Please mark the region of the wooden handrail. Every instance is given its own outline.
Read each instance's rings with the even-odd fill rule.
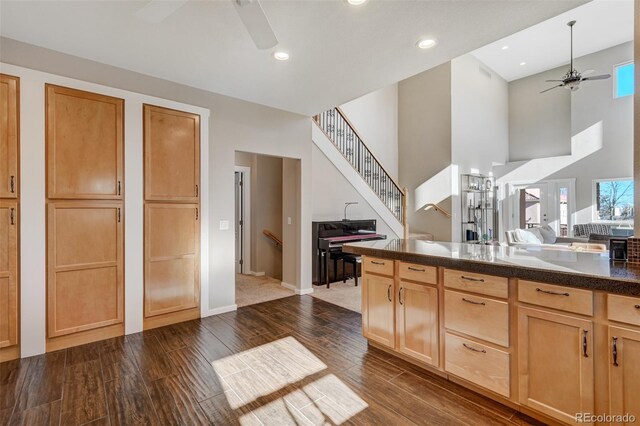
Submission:
[[[281,239],[276,236],[270,231],[266,229],[263,229],[263,234],[272,240],[276,245],[277,246],[282,247],[283,245],[283,243]]]
[[[424,210],[427,210],[432,208],[436,211],[442,214],[448,218],[451,218],[451,213],[437,205],[438,204],[430,203],[425,205]]]

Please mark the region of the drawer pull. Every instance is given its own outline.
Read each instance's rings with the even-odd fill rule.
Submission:
[[[374,261],[372,259],[371,264],[378,265],[382,265],[382,266],[386,264],[384,262],[380,262]]]
[[[463,275],[462,274],[461,279],[476,282],[483,282],[486,280],[477,278],[469,277]]]
[[[556,292],[547,290],[539,289],[541,288],[536,288],[536,291],[539,292],[552,295],[565,296],[570,296],[570,294],[566,292],[564,293]]]
[[[640,304],[637,304],[633,307],[636,307],[634,308],[640,310]]]
[[[426,270],[424,269],[417,268],[409,266],[408,269],[412,271],[421,272],[426,272]]]
[[[612,337],[612,349],[613,365],[617,367],[619,365],[617,361],[617,357],[618,353],[617,348],[617,342],[618,338],[616,337]]]
[[[484,302],[479,302],[467,299],[463,297],[462,300],[463,301],[472,304],[477,305],[481,305],[483,306],[487,304]]]
[[[477,349],[470,346],[465,343],[463,343],[463,346],[467,349],[475,352],[482,353],[486,353],[486,350],[482,349]]]
[[[392,285],[389,285],[388,288],[388,301],[390,302],[392,301],[391,296],[391,289]]]
[[[402,287],[399,289],[398,298],[400,305],[401,305],[405,304],[403,302],[402,296],[404,288]]]
[[[11,208],[10,211],[10,224],[13,225],[15,224],[14,213],[14,208]]]
[[[583,354],[585,358],[588,358],[588,354],[587,349],[588,348],[587,344],[587,340],[588,330],[583,330],[583,345],[582,343],[583,349]]]
[[[11,193],[15,193],[15,178],[12,174],[12,176],[10,176],[10,191]]]

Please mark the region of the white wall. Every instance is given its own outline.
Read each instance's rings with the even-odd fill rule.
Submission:
[[[396,182],[398,178],[398,85],[394,84],[373,92],[342,105],[340,107],[370,150]]]
[[[509,123],[508,118],[509,108],[508,85],[506,81],[471,55],[464,55],[451,61],[451,153],[452,163],[458,166],[458,174],[470,173],[473,169],[478,173],[488,175],[494,165],[507,163],[509,144]],[[452,241],[461,241],[461,204],[459,195],[454,195],[452,202]]]
[[[615,99],[613,95],[614,78],[601,81],[585,82],[579,90],[571,93],[571,139],[569,143],[572,148],[571,155],[552,157],[545,152],[537,152],[542,159],[511,163],[495,169],[495,174],[505,182],[522,181],[532,182],[551,179],[576,179],[576,223],[587,223],[592,221],[592,185],[594,179],[615,178],[628,178],[633,176],[633,96]],[[633,59],[633,42],[628,42],[605,50],[575,59],[575,67],[579,70],[594,69],[596,74],[613,73],[613,66]],[[541,117],[532,116],[531,120],[541,126],[550,125]],[[534,140],[526,142],[515,140],[516,143],[536,144]],[[546,94],[533,94],[530,96],[543,96]]]
[[[201,115],[201,186],[202,190],[201,207],[201,283],[203,311],[207,313],[210,289],[209,274],[209,166],[208,161],[209,111],[202,108],[49,74],[11,65],[0,63],[1,72],[20,77],[21,187],[21,238],[20,257],[21,321],[21,351],[23,357],[45,352],[46,275],[45,184],[45,124],[44,107],[45,97],[44,84],[50,83],[99,93],[125,99],[125,182],[124,218],[125,226],[125,332],[129,334],[143,330],[143,216],[143,125],[142,106],[147,103],[194,113]]]
[[[203,135],[203,141],[208,142],[209,152],[208,159],[203,149],[203,158],[209,165],[209,192],[202,195],[203,209],[209,208],[209,254],[203,253],[203,265],[209,262],[209,293],[203,304],[210,314],[235,309],[234,167],[235,150],[291,158],[300,160],[299,181],[299,210],[293,224],[297,232],[284,234],[294,236],[298,241],[283,241],[300,250],[300,258],[283,267],[283,276],[295,277],[293,284],[301,293],[311,290],[311,252],[300,247],[311,247],[311,165],[311,124],[309,118],[177,84],[95,62],[3,38],[1,42],[0,61],[49,73],[43,80],[74,86],[76,82],[56,76],[63,76],[84,82],[195,106],[210,110],[208,138]],[[41,148],[44,144],[43,115],[44,89],[42,81],[37,87],[28,88],[21,98],[33,105],[32,111],[21,115],[23,151],[22,160],[34,163],[22,167],[23,184],[22,189],[24,239],[44,231],[44,153]],[[36,322],[42,326],[33,332],[26,330],[25,336],[34,336],[41,344],[25,345],[25,355],[32,355],[44,349],[44,317],[44,242],[32,246],[32,252],[23,251],[21,269],[27,273],[21,277],[22,285],[34,285],[37,290],[21,300],[30,302],[21,313],[27,324]],[[125,284],[139,292],[140,297],[125,301],[127,309],[134,304],[141,306],[141,291],[142,274],[136,277],[128,274]],[[129,261],[142,265],[142,246],[138,250],[126,248]],[[142,202],[142,194],[137,200],[133,198],[132,187],[128,187],[126,203],[127,210]],[[127,216],[127,230],[134,230],[136,225],[142,230],[142,214],[137,219]],[[132,185],[136,175],[142,176],[142,169],[126,170],[127,185]],[[142,155],[140,151],[126,156],[127,168],[132,160]],[[17,74],[16,68],[3,65],[2,72]],[[229,230],[219,230],[218,223],[229,220]],[[137,113],[135,109],[125,104],[126,115]],[[137,138],[141,140],[141,133],[126,138]],[[26,212],[28,206],[34,209],[30,212]],[[206,195],[210,201],[205,205]]]
[[[398,237],[370,205],[367,201],[351,184],[315,144],[312,149],[313,171],[313,181],[312,190],[314,195],[312,221],[331,221],[343,219],[345,203],[355,201],[359,204],[347,207],[348,219],[376,219],[378,232],[387,235],[389,239]]]

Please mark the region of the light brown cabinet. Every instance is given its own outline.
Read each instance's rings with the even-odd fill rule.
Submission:
[[[394,348],[395,344],[394,313],[395,294],[393,278],[389,277],[374,275],[365,271],[363,278],[363,286],[362,290],[363,308],[362,316],[363,320],[363,333],[365,337],[389,348]]]
[[[619,327],[609,326],[609,387],[609,394],[610,414],[622,416],[626,414],[635,417],[636,421],[640,418],[640,367],[640,331],[637,331]]]
[[[198,204],[146,204],[145,212],[145,317],[149,317],[198,307],[200,296],[200,226]]]
[[[168,201],[197,202],[199,197],[200,163],[200,115],[149,105],[144,105],[144,139],[145,161],[145,201]]]
[[[18,206],[15,201],[0,200],[0,350],[17,345],[18,341],[18,256],[17,250],[18,240],[18,224],[17,220]],[[0,356],[0,361],[4,360]]]
[[[123,231],[121,202],[60,201],[48,203],[48,242],[48,338],[57,337],[116,324],[123,322],[124,313],[123,258]]]
[[[568,423],[575,423],[576,413],[594,413],[594,378],[593,325],[592,321],[569,315],[560,314],[521,306],[518,310],[518,323],[519,327],[518,342],[519,399],[520,403],[558,420]]]
[[[437,367],[439,363],[439,352],[438,337],[439,333],[438,320],[438,292],[437,288],[422,284],[418,284],[406,281],[399,281],[396,309],[397,315],[396,329],[397,333],[397,350],[422,362]]]
[[[124,100],[98,94],[46,84],[46,139],[47,161],[47,195],[49,199],[123,199],[123,175],[124,171],[123,148],[124,132],[123,124]]]
[[[7,75],[0,74],[0,198],[17,199],[19,191],[18,187],[19,129],[19,78]]]
[[[200,205],[200,115],[149,105],[143,105],[144,137],[145,256],[144,327],[150,328],[200,317]]]

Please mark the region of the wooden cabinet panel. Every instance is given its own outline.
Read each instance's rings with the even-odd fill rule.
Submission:
[[[200,226],[198,204],[160,204],[154,203],[145,205],[145,318],[153,316],[198,307],[200,296]]]
[[[394,276],[394,261],[390,260],[381,259],[364,256],[362,262],[362,267],[364,272],[368,272],[390,276]]]
[[[617,327],[609,326],[609,341],[610,345],[609,358],[609,392],[610,414],[615,415],[630,415],[635,417],[636,421],[640,418],[640,367],[640,331],[636,331]]]
[[[7,75],[0,74],[0,198],[17,198],[19,193],[18,188],[18,178],[19,126],[19,78]]]
[[[509,347],[509,304],[506,302],[473,295],[446,290],[444,297],[445,303],[444,312],[446,328],[497,344],[505,347]]]
[[[457,289],[495,297],[504,298],[508,298],[508,279],[504,277],[472,273],[449,269],[445,269],[444,274],[444,283],[445,287]]]
[[[365,273],[363,278],[362,303],[363,335],[367,338],[394,349],[395,344],[394,321],[394,309],[395,299],[394,282],[393,278],[374,275]]]
[[[200,163],[200,115],[188,113],[150,105],[144,105],[144,138],[145,160],[145,199],[160,201],[178,201],[197,202],[199,195]]]
[[[437,285],[437,268],[432,266],[421,265],[399,262],[399,278],[401,279],[420,282]]]
[[[579,289],[536,282],[521,280],[518,283],[518,301],[545,307],[591,316],[593,315],[593,292],[589,290]]]
[[[18,268],[17,257],[18,253],[17,244],[18,225],[17,218],[17,203],[12,201],[4,201],[0,200],[0,348],[15,346],[18,342],[18,289],[17,280]]]
[[[124,100],[107,96],[46,84],[46,138],[47,160],[47,194],[49,199],[123,199],[123,149],[124,131],[123,122]]]
[[[408,282],[400,281],[398,293],[397,316],[397,350],[422,362],[438,367],[439,364],[438,347],[439,326],[438,321],[438,288]]]
[[[48,307],[48,337],[50,338],[121,323],[123,319],[123,248],[122,203],[116,202],[61,201],[48,203]]]
[[[445,370],[464,379],[508,398],[510,394],[510,357],[509,353],[446,332],[445,353]]]
[[[518,338],[520,403],[566,423],[575,423],[575,414],[580,413],[594,413],[594,363],[592,322],[580,318],[523,307],[518,307],[519,334]]]
[[[640,326],[640,298],[623,296],[619,295],[607,294],[607,313],[608,319],[629,324]]]

